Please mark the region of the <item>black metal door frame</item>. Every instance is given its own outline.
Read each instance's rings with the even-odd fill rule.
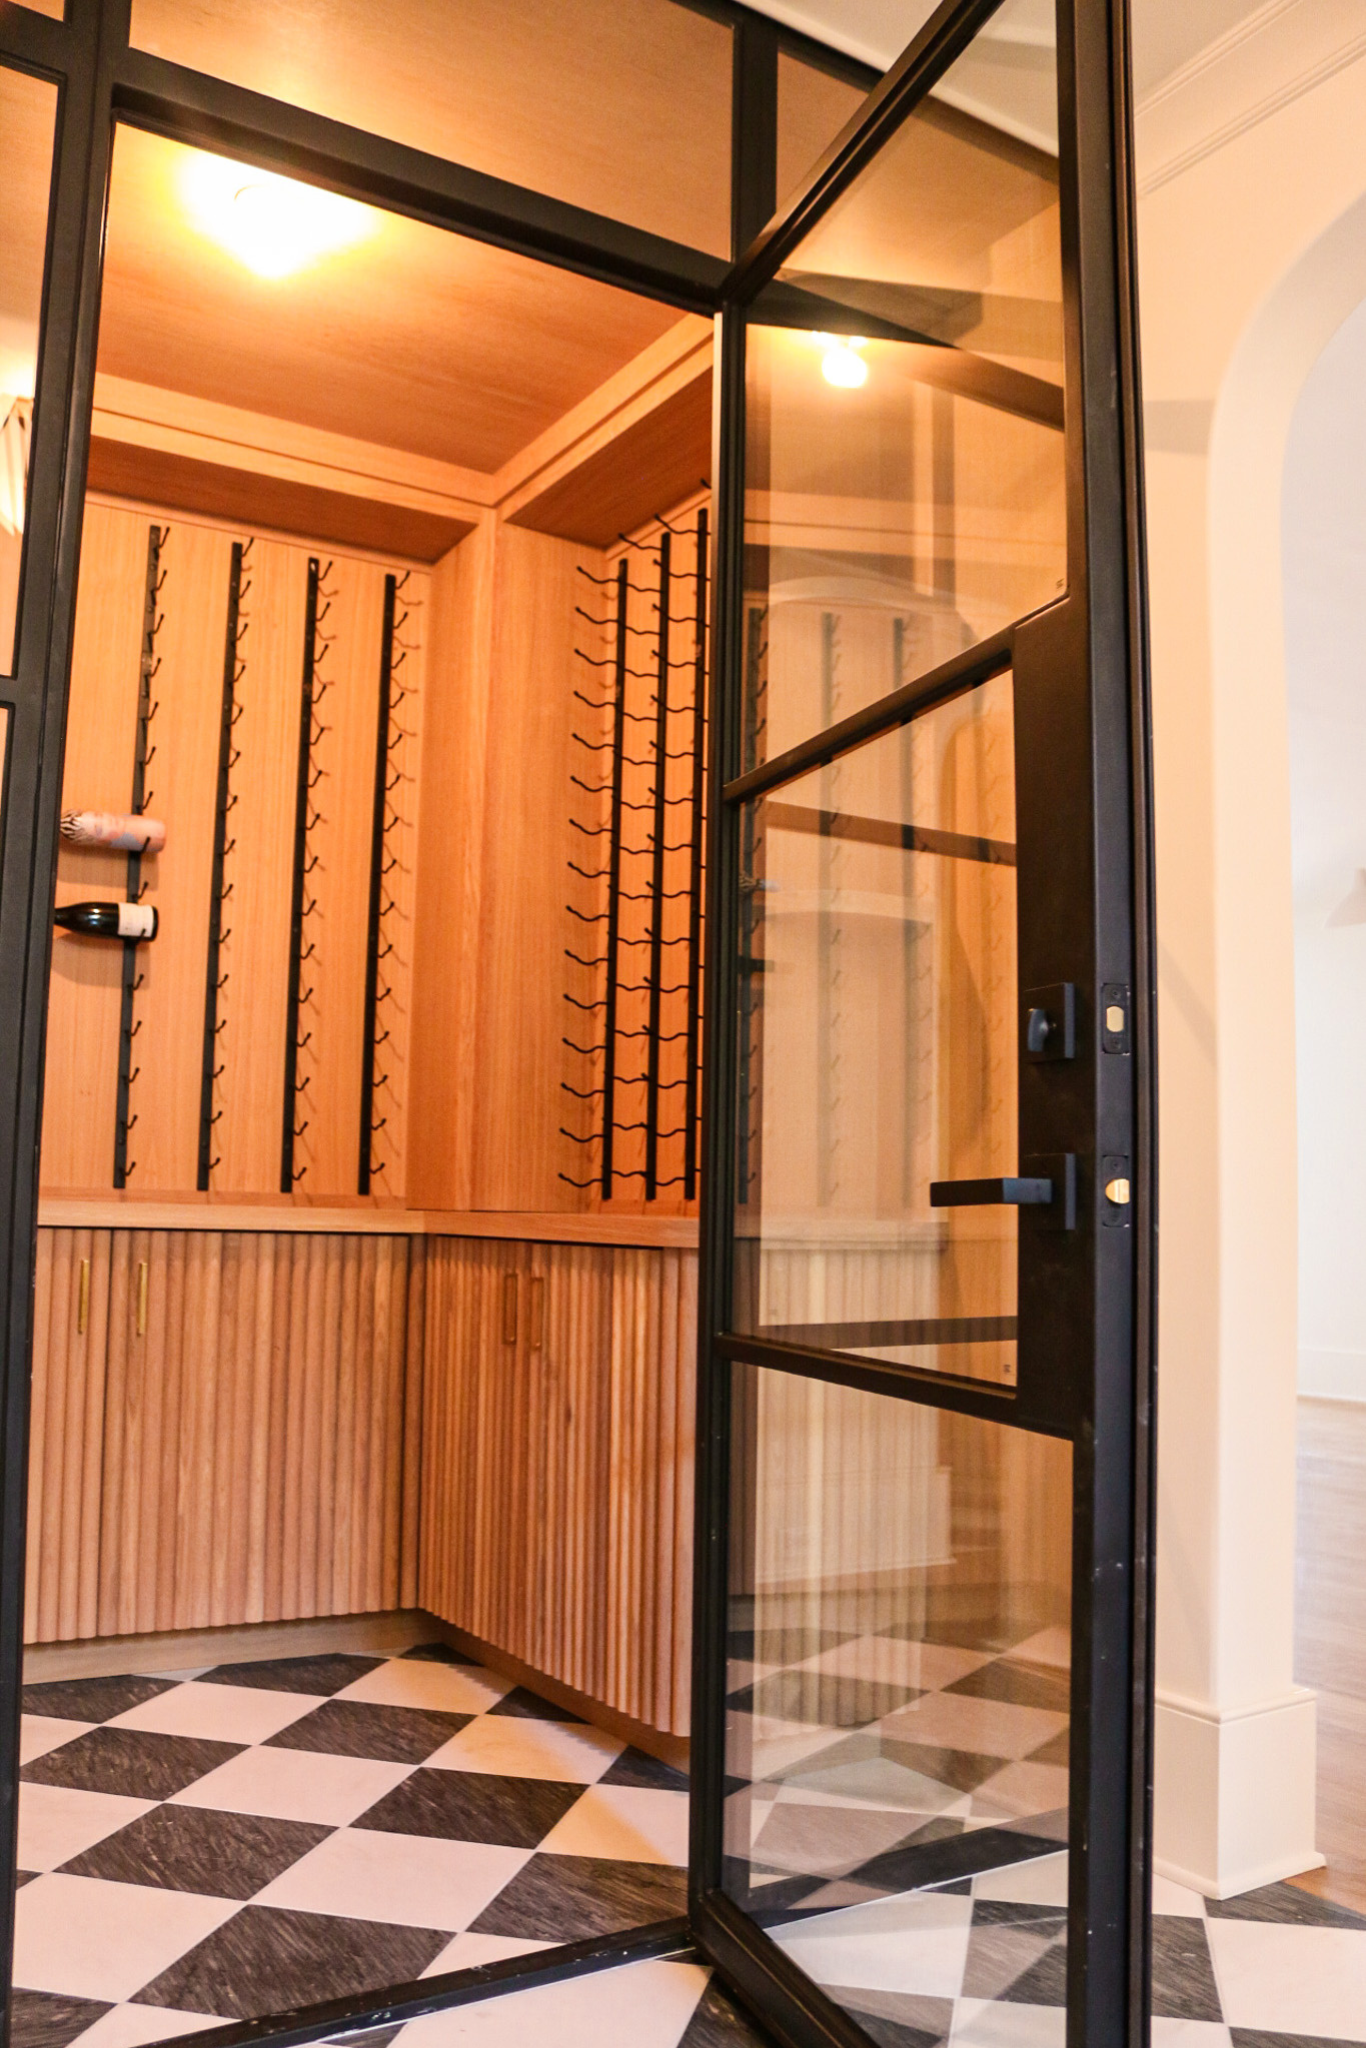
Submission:
[[[0,681],[8,728],[0,830],[0,1040],[12,1048],[0,1092],[0,1413],[0,1950],[6,2028],[13,1933],[29,1404],[43,1062],[62,761],[97,343],[103,234],[114,129],[119,121],[233,156],[690,310],[711,313],[736,305],[778,243],[827,188],[816,178],[765,238],[761,231],[775,207],[778,57],[781,49],[869,89],[878,74],[732,0],[675,0],[733,29],[732,262],[132,49],[129,0],[69,0],[62,22],[0,0],[0,63],[55,83],[58,115],[14,672]],[[1121,497],[1108,510],[1125,528],[1127,576],[1112,593],[1106,617],[1130,636],[1128,674],[1141,675],[1136,417],[1130,294],[1125,0],[1080,0],[1078,77],[1111,67],[1113,123],[1083,136],[1082,181],[1094,180],[1077,245],[1123,267],[1107,314],[1087,300],[1087,345],[1097,366],[1122,365],[1123,405],[1108,444]],[[357,2025],[378,2025],[643,1956],[684,1953],[710,1924],[701,1886],[694,1917],[212,2031],[217,2043],[308,2042]],[[737,377],[743,369],[738,321],[722,322],[717,492],[729,510],[715,544],[717,674],[724,703],[740,563]],[[1133,731],[1115,745],[1113,780],[1145,819],[1146,706],[1137,685],[1128,701]],[[1136,1356],[1145,1357],[1147,1182],[1140,1168],[1135,1238],[1140,1270]],[[886,116],[887,94],[829,153],[836,170]],[[724,1444],[702,1439],[703,1499],[715,1499],[714,1461]],[[1146,927],[1139,916],[1135,990],[1147,990]],[[723,833],[713,848],[711,907],[728,858]],[[715,1245],[704,1260],[713,1305],[719,1265]],[[1129,1788],[1141,1824],[1145,1797],[1142,1770]],[[1137,1539],[1130,1559],[1146,1586],[1146,1551]],[[1136,1685],[1144,1669],[1140,1627],[1131,1659]],[[1151,1026],[1140,1003],[1135,1025],[1146,1048]],[[712,1530],[704,1525],[699,1561],[711,1558]],[[705,1643],[698,1637],[698,1676],[708,1677]],[[705,1303],[703,1333],[720,1331]],[[713,831],[725,806],[712,803]]]
[[[708,872],[708,980],[699,1379],[690,1911],[699,1946],[787,2048],[866,2048],[867,2036],[723,1890],[731,1365],[741,1361],[1063,1436],[1073,1445],[1073,1683],[1068,1999],[1069,2048],[1130,2048],[1148,2038],[1151,1866],[1152,1311],[1154,1280],[1153,986],[1143,563],[1125,8],[1098,0],[1061,0],[1058,6],[1069,584],[1065,598],[777,759],[746,772],[742,747],[746,314],[810,227],[839,198],[992,13],[994,0],[945,0],[798,197],[762,235],[729,280],[719,321],[713,745]],[[1019,1387],[1010,1399],[977,1384],[738,1334],[732,1318],[741,893],[741,807],[748,801],[1008,667],[1034,707],[1017,734],[1021,983],[1076,982],[1082,1047],[1066,1078],[1021,1065],[1021,1148],[1076,1154],[1081,1211],[1073,1254],[1060,1260],[1022,1226]],[[1128,1161],[1133,1216],[1121,1220],[1103,1193],[1102,1158]],[[1102,1032],[1102,990],[1124,993],[1124,1033]]]

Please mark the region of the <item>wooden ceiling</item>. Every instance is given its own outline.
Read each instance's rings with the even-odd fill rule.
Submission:
[[[136,130],[121,127],[115,143],[98,364],[105,372],[480,470],[493,471],[677,321],[677,310],[402,217],[379,212],[370,238],[276,281],[257,277],[195,225],[183,194],[194,150]]]

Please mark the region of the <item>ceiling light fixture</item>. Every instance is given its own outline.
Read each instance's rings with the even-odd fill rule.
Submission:
[[[858,352],[867,345],[863,338],[828,335],[818,335],[817,340],[825,349],[822,361],[822,373],[829,383],[841,389],[857,389],[865,384],[869,374],[868,365]]]
[[[202,152],[195,152],[188,158],[182,184],[182,198],[195,225],[259,278],[283,279],[322,259],[358,245],[376,233],[381,217],[374,209],[330,191]]]

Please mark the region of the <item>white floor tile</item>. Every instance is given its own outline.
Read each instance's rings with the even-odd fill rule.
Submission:
[[[160,1733],[250,1744],[262,1743],[322,1703],[323,1698],[243,1686],[190,1682],[170,1689],[113,1718],[109,1725]]]
[[[1011,1649],[1009,1653],[1012,1658],[1052,1667],[1064,1671],[1070,1670],[1071,1661],[1071,1632],[1066,1626],[1054,1625],[1044,1629]]]
[[[14,1982],[25,1988],[119,2002],[125,2001],[239,1910],[241,1902],[154,1888],[49,1873],[24,1886],[17,1895]]]
[[[312,1849],[256,1896],[256,1904],[451,1931],[465,1929],[528,1861],[531,1851],[487,1844],[342,1828]]]
[[[26,1714],[21,1715],[21,1735],[20,1760],[21,1766],[37,1759],[78,1736],[97,1724],[76,1720]]]
[[[146,1812],[158,1802],[57,1786],[23,1783],[19,1787],[19,1808],[17,1868],[31,1871],[51,1871]]]
[[[1210,1917],[1206,1924],[1224,2018],[1229,2026],[1350,2041],[1362,2039],[1366,2017],[1366,1931],[1279,1924]]]
[[[1064,2008],[1035,2006],[1007,2001],[962,2000],[957,2004],[950,2036],[951,2048],[1066,2048],[1066,2016]]]
[[[595,1783],[625,1748],[625,1743],[590,1725],[533,1720],[519,1716],[483,1715],[464,1728],[426,1760],[426,1767],[588,1784]]]
[[[965,1896],[918,1891],[825,1914],[773,1931],[773,1939],[820,1984],[953,1998],[962,1986],[973,1902]]]
[[[1204,1918],[1205,1902],[1201,1894],[1155,1873],[1153,1880],[1153,1914]]]
[[[221,2017],[163,2007],[125,2003],[114,2006],[77,2037],[81,2048],[142,2048],[142,2044],[225,2024]]]
[[[932,1693],[883,1719],[881,1725],[885,1738],[951,1748],[1014,1760],[1028,1755],[1067,1726],[1066,1714],[958,1694]]]
[[[174,1796],[174,1803],[334,1825],[348,1825],[412,1772],[413,1766],[319,1753],[261,1747],[246,1749]]]
[[[539,1846],[541,1852],[687,1866],[689,1795],[671,1790],[610,1785],[591,1785]]]
[[[343,1689],[336,1698],[468,1714],[480,1714],[512,1690],[511,1683],[478,1666],[455,1666],[419,1659],[394,1658],[378,1666]]]
[[[973,1879],[973,1895],[978,1898],[1065,1908],[1067,1904],[1068,1858],[1065,1852],[1031,1859],[982,1873]]]
[[[507,1937],[470,1933],[458,1934],[420,1975],[427,1977],[480,1966],[529,1954],[553,1944],[541,1942],[530,1942]]]
[[[929,1690],[948,1685],[991,1661],[991,1654],[892,1638],[861,1636],[809,1659],[801,1668]]]
[[[1069,1794],[1069,1772],[1062,1767],[1024,1760],[1009,1765],[976,1788],[973,1793],[971,1810],[975,1816],[1015,1819],[1057,1811],[1067,1806]]]
[[[528,2044],[544,2043],[546,2048],[602,2048],[605,2041],[629,2043],[631,2048],[676,2048],[706,1986],[708,1971],[697,1964],[650,1960],[605,1970],[571,1980],[497,1997],[411,2022],[402,2035],[403,2048],[500,2048],[528,2048]]]
[[[1159,2017],[1154,2016],[1151,2022],[1152,2048],[1232,2048],[1230,2031],[1228,2026],[1213,2022]]]

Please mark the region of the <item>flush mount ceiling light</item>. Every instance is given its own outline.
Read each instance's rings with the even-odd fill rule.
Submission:
[[[829,383],[841,389],[858,389],[866,383],[868,376],[868,365],[858,352],[867,346],[865,338],[818,334],[814,340],[823,348],[822,373]]]
[[[197,151],[188,158],[182,181],[182,198],[196,227],[259,277],[275,280],[287,277],[322,259],[356,246],[376,233],[381,216],[372,208],[330,191]]]

